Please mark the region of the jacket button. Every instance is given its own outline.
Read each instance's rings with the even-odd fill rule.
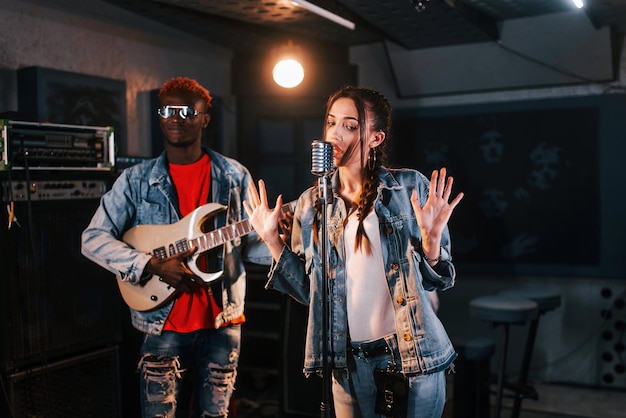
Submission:
[[[405,333],[407,334],[404,334],[403,339],[408,342],[412,340],[412,338],[410,334],[409,333]]]
[[[388,234],[391,234],[393,232],[393,228],[392,226],[388,226],[385,228],[385,232]]]
[[[396,299],[396,302],[400,305],[402,305],[404,302],[404,298],[400,296],[399,295]]]
[[[397,271],[399,269],[399,265],[396,263],[392,263],[391,266],[392,270]]]

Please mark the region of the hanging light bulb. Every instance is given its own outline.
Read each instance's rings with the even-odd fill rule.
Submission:
[[[304,70],[301,64],[293,58],[287,58],[281,60],[275,64],[273,71],[273,80],[280,86],[286,88],[292,88],[297,86],[304,80]]]
[[[292,41],[290,40],[287,46],[279,48],[275,51],[276,59],[276,63],[273,68],[273,80],[280,86],[284,88],[293,88],[301,84],[304,78],[304,69],[302,65],[299,61],[301,54],[299,48],[294,47]]]

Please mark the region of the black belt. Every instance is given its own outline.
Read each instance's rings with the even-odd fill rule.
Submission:
[[[369,358],[386,354],[390,353],[390,349],[384,339],[380,339],[371,343],[354,343],[348,346],[348,353],[352,353],[352,355],[362,358]]]

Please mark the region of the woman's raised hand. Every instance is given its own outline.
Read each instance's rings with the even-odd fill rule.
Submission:
[[[258,192],[253,182],[251,182],[247,190],[248,200],[243,202],[244,207],[248,215],[250,223],[255,231],[266,244],[272,253],[274,259],[278,260],[283,247],[284,243],[279,234],[279,220],[281,216],[282,199],[282,195],[278,196],[274,209],[270,209],[267,200],[267,194],[265,184],[263,180],[259,180],[258,185],[259,185]]]
[[[437,249],[433,248],[433,252],[438,250],[443,231],[449,220],[453,211],[465,194],[460,193],[449,203],[453,182],[453,177],[446,177],[446,167],[432,172],[430,185],[429,196],[424,206],[420,206],[417,191],[413,190],[411,197],[411,201],[415,214],[417,220],[422,232],[422,242],[425,251],[430,250],[431,246]]]

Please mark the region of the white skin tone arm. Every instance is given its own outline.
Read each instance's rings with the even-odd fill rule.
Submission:
[[[411,200],[417,221],[421,227],[422,243],[423,251],[427,258],[437,260],[440,255],[440,246],[442,233],[450,218],[453,211],[463,197],[463,193],[460,193],[449,203],[453,181],[452,177],[446,178],[446,169],[442,168],[438,170],[434,170],[431,176],[429,196],[424,206],[420,207],[416,190],[412,191]],[[278,224],[281,214],[282,196],[278,196],[273,210],[269,208],[264,180],[259,180],[258,192],[253,184],[248,189],[248,200],[244,202],[244,207],[249,217],[249,221],[259,236],[266,244],[270,250],[274,260],[278,260],[285,244],[279,234]],[[433,261],[429,264],[434,265],[438,261]]]

